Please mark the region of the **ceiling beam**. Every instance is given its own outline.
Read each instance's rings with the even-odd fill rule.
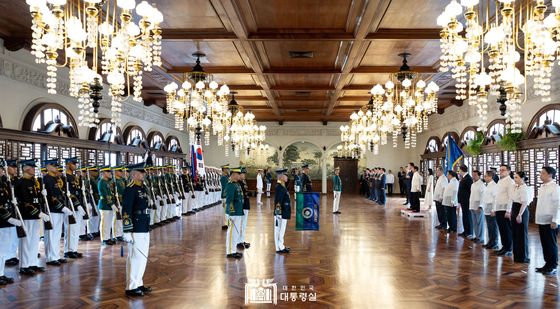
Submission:
[[[324,32],[318,31],[314,29],[308,31],[304,31],[294,32],[293,31],[284,32],[280,29],[275,29],[271,30],[267,30],[263,31],[259,30],[258,32],[249,34],[248,40],[253,41],[299,41],[303,40],[320,41],[352,41],[355,39],[353,34],[344,31]]]
[[[362,66],[352,69],[350,73],[395,73],[399,71],[400,66]],[[411,71],[419,73],[435,73],[439,71],[431,66],[415,66],[411,67]]]
[[[367,40],[440,40],[440,29],[432,28],[421,28],[417,29],[415,28],[411,29],[405,28],[401,29],[389,28],[381,28],[376,31],[368,34],[365,38]]]
[[[169,41],[227,41],[236,40],[237,36],[232,32],[227,31],[223,29],[162,29],[162,40]]]
[[[251,74],[255,73],[253,70],[244,66],[204,66],[203,68],[206,73],[215,74]],[[192,71],[193,66],[174,66],[168,69],[167,68],[167,73],[188,73]]]
[[[270,88],[270,89],[274,91],[327,91],[334,90],[334,87],[327,85],[276,85]]]
[[[332,67],[272,67],[264,69],[260,72],[257,72],[250,68],[243,66],[204,66],[204,71],[211,74],[373,74],[380,73],[378,74],[394,73],[399,71],[399,66],[363,66],[357,67],[345,73],[339,69]],[[192,72],[192,66],[172,66],[166,70],[168,74],[187,73]],[[431,66],[417,66],[412,67],[412,71],[420,73],[427,73],[434,74],[438,72],[438,70]]]

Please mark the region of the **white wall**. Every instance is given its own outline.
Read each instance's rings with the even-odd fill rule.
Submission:
[[[1,47],[0,52],[0,113],[4,128],[21,130],[24,118],[28,110],[38,103],[57,103],[68,109],[77,123],[79,114],[77,99],[67,95],[68,73],[67,68],[59,68],[58,81],[59,81],[58,94],[54,95],[48,94],[45,87],[46,69],[44,65],[35,64],[33,56],[27,51],[10,52]],[[188,148],[187,135],[173,128],[173,118],[169,115],[165,115],[159,107],[153,106],[147,107],[140,103],[129,99],[123,103],[122,122],[122,129],[131,124],[140,126],[147,134],[153,130],[160,131],[164,136],[175,135],[179,140],[184,150]],[[104,84],[104,93],[100,109],[100,118],[110,118],[110,99],[106,92],[108,87]],[[78,131],[81,138],[86,140],[89,128],[79,127]],[[3,45],[0,39],[0,47]]]

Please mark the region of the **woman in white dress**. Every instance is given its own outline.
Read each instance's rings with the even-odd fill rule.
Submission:
[[[433,171],[430,167],[428,170],[428,175],[426,183],[426,192],[425,192],[423,208],[424,209],[430,210],[432,208],[433,200],[434,184],[433,179],[434,181]]]

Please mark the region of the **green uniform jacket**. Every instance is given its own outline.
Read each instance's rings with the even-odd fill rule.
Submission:
[[[117,190],[119,201],[122,207],[124,192],[124,191],[127,186],[127,181],[123,178],[115,178],[115,179]]]
[[[243,207],[244,202],[242,189],[239,183],[235,182],[228,182],[226,189],[226,207],[225,212],[230,216],[244,216]]]
[[[112,210],[111,206],[115,204],[116,203],[115,199],[114,194],[111,188],[112,184],[110,180],[105,180],[101,178],[100,178],[98,182],[98,188],[100,199],[99,197],[98,208],[101,210]]]
[[[222,191],[221,196],[222,198],[226,198],[226,188],[229,181],[229,177],[225,175],[220,176],[221,190],[222,188],[221,193]]]
[[[333,175],[333,191],[342,191],[342,186],[340,177],[337,175]]]

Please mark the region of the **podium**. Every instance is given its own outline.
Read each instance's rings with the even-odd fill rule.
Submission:
[[[316,192],[298,192],[296,195],[296,231],[309,230],[313,230],[318,231],[319,227],[320,193]]]

